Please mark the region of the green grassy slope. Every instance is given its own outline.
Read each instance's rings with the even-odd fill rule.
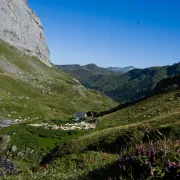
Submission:
[[[55,66],[49,68],[36,58],[28,56],[23,53],[15,48],[9,45],[2,41],[0,41],[0,116],[5,118],[14,119],[16,118],[29,119],[45,118],[62,116],[71,115],[77,111],[81,111],[98,110],[106,109],[115,105],[115,103],[109,98],[104,95],[97,92],[93,90],[87,90],[77,81],[61,71]]]
[[[146,133],[145,129],[149,129],[149,131],[157,128],[160,129],[167,129],[168,133],[175,133],[175,130],[179,135],[180,123],[179,121],[180,117],[180,113],[179,109],[180,105],[180,89],[175,90],[171,91],[157,95],[155,95],[133,105],[122,109],[116,112],[100,118],[101,122],[98,126],[95,132],[93,132],[86,136],[66,142],[53,150],[50,155],[53,155],[46,158],[62,157],[65,155],[76,153],[83,152],[87,150],[103,150],[108,152],[114,149],[117,151],[123,146],[127,145],[127,143],[135,143],[142,140]]]
[[[94,112],[94,114],[96,117],[100,117],[111,114],[120,110],[124,108],[132,106],[146,99],[151,96],[163,93],[170,91],[177,90],[180,86],[180,75],[176,75],[178,76],[172,76],[168,78],[166,78],[158,82],[156,86],[153,90],[154,91],[151,91],[149,95],[143,98],[137,100],[124,103],[120,104],[117,106],[111,109],[105,111],[99,112]]]
[[[16,161],[19,166],[21,173],[15,177],[9,177],[9,179],[29,178],[34,179],[51,179],[52,177],[55,179],[107,179],[111,175],[115,175],[113,169],[109,169],[120,157],[128,155],[136,156],[135,149],[137,144],[144,146],[150,146],[150,151],[152,146],[157,148],[157,144],[163,147],[163,152],[161,149],[160,153],[163,154],[164,160],[158,159],[156,165],[160,171],[164,171],[163,165],[169,161],[167,160],[177,161],[180,157],[177,153],[177,141],[180,137],[180,113],[179,109],[180,105],[180,86],[177,86],[179,82],[179,76],[175,76],[177,77],[165,79],[157,84],[158,90],[151,96],[119,110],[113,113],[107,115],[100,118],[101,121],[94,130],[82,131],[69,131],[65,132],[58,130],[53,130],[26,126],[25,124],[17,125],[1,130],[0,135],[10,134],[11,139],[10,146],[14,145],[19,149],[13,153],[11,151],[12,156]],[[48,163],[49,167],[47,171],[44,170],[42,166],[38,166],[42,158],[43,160],[41,164]],[[141,164],[144,157],[146,161],[146,156],[137,156]],[[23,159],[17,155],[23,153]],[[30,153],[33,150],[35,150],[31,156]],[[167,146],[167,142],[172,145]],[[173,86],[177,83],[176,87]]]
[[[135,69],[123,75],[111,74],[101,74],[89,77],[90,78],[81,81],[84,86],[88,88],[101,90],[116,101],[120,103],[139,99],[146,96],[152,91],[156,84],[158,82],[163,79],[168,77],[169,76],[177,75],[180,74],[180,63],[178,63],[171,66],[155,67],[144,69]]]

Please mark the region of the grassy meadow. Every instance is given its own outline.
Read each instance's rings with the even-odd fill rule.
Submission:
[[[95,130],[69,131],[50,130],[34,127],[29,127],[24,124],[11,126],[2,130],[1,134],[10,134],[12,139],[11,146],[16,145],[19,149],[12,155],[17,163],[20,170],[19,174],[13,177],[8,176],[9,179],[78,179],[121,179],[162,179],[163,177],[170,178],[177,176],[179,172],[180,148],[180,113],[179,109],[180,105],[180,90],[174,90],[168,92],[152,96],[137,103],[131,106],[121,109],[116,112],[100,118],[101,121]],[[36,153],[30,154],[34,149]],[[24,159],[20,156],[22,151]],[[141,177],[137,174],[138,170]],[[132,163],[132,166],[128,165]],[[141,173],[145,171],[147,173]]]

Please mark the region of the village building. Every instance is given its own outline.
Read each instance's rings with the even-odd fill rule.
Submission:
[[[75,122],[82,122],[86,120],[87,118],[87,116],[86,112],[76,112],[75,117]]]

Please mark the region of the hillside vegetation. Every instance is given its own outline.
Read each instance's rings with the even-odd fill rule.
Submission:
[[[180,166],[178,164],[180,157],[179,151],[180,145],[179,141],[180,135],[180,113],[179,109],[180,105],[180,91],[179,80],[180,76],[175,77],[166,79],[158,83],[155,89],[159,89],[148,97],[133,103],[114,112],[106,115],[100,118],[100,122],[95,129],[91,130],[73,131],[65,131],[50,129],[46,129],[39,127],[30,127],[25,124],[15,125],[1,130],[0,135],[3,136],[9,134],[9,138],[5,137],[11,141],[9,142],[6,155],[9,159],[14,159],[20,171],[16,176],[8,176],[8,179],[24,179],[28,178],[35,179],[63,179],[87,179],[91,180],[96,179],[107,179],[112,178],[117,179],[121,178],[130,179],[144,179],[156,177],[161,179],[164,177],[171,179],[178,176]],[[16,151],[12,151],[13,147],[17,147]]]
[[[59,148],[54,152],[53,150],[53,157],[56,153],[57,156],[63,156],[66,154],[82,152],[86,150],[93,149],[106,149],[106,148],[110,150],[112,146],[116,147],[118,143],[121,146],[125,143],[133,140],[135,144],[135,142],[140,140],[143,137],[145,128],[151,129],[164,127],[169,126],[173,126],[173,124],[178,127],[179,126],[180,110],[179,112],[180,102],[180,90],[174,90],[176,91],[171,91],[163,94],[155,95],[133,105],[122,109],[114,113],[104,116],[100,118],[101,122],[98,126],[95,132],[92,133],[87,136],[81,137],[76,140],[73,140],[59,146]]]
[[[64,180],[73,179],[107,179],[111,178],[140,179],[145,179],[149,177],[165,177],[170,179],[178,175],[180,167],[178,164],[180,158],[179,151],[180,145],[179,141],[180,135],[180,113],[179,109],[180,105],[180,75],[161,80],[154,89],[147,97],[117,106],[117,104],[103,94],[94,90],[87,90],[76,80],[61,71],[56,67],[49,68],[36,58],[25,55],[20,51],[2,41],[0,43],[0,105],[1,119],[23,119],[22,123],[13,125],[0,129],[0,168],[0,176],[9,179],[60,179]],[[95,129],[81,130],[64,130],[42,127],[29,126],[29,123],[39,123],[46,122],[61,125],[70,121],[70,115],[77,111],[89,111],[100,112],[99,121]],[[178,64],[168,68],[169,76],[178,73]],[[114,74],[113,77],[120,76]],[[169,169],[172,165],[174,169]]]
[[[22,120],[45,118],[72,115],[77,111],[81,111],[98,110],[107,109],[115,105],[115,104],[112,100],[101,93],[97,92],[93,90],[88,90],[83,87],[78,81],[70,77],[66,74],[61,71],[55,66],[51,67],[53,68],[48,67],[36,58],[28,56],[23,53],[15,48],[0,40],[0,109],[0,115],[1,119],[5,118],[14,119],[24,119]]]
[[[136,69],[132,66],[124,67],[125,68],[116,67],[112,67],[106,68],[100,67],[95,64],[89,64],[81,66],[82,65],[75,64],[71,64],[73,65],[57,65],[58,68],[64,72],[75,78],[81,82],[82,84],[86,84],[89,78],[100,75],[113,75],[117,74],[120,75],[124,74],[133,69]]]
[[[30,177],[36,179],[47,179],[53,177],[56,179],[87,179],[91,180],[96,179],[118,179],[122,178],[129,179],[140,179],[155,178],[164,179],[162,178],[172,179],[179,176],[178,175],[180,167],[178,164],[180,156],[179,152],[180,144],[179,137],[180,139],[180,113],[179,109],[180,105],[180,91],[179,80],[180,76],[176,76],[176,77],[163,80],[157,85],[158,91],[151,96],[136,103],[109,114],[100,118],[101,121],[95,130],[74,136],[76,138],[62,140],[59,145],[46,154],[40,164],[44,166],[37,165],[33,172],[27,168],[22,171],[16,178],[23,177]],[[50,164],[48,170],[44,172],[43,168],[46,164]],[[33,129],[27,129],[31,134]],[[43,157],[39,155],[35,155],[38,157]],[[57,137],[61,134],[57,133]],[[162,83],[165,82],[166,86]],[[42,132],[38,130],[41,134]]]
[[[133,101],[147,96],[153,90],[156,85],[156,83],[165,78],[176,75],[180,74],[180,63],[178,63],[171,66],[155,67],[148,68],[144,69],[134,69],[126,73],[127,74],[121,73],[122,74],[114,73],[105,73],[107,72],[101,73],[92,73],[92,71],[83,70],[83,72],[81,75],[82,67],[81,68],[73,67],[71,70],[71,66],[66,66],[64,67],[65,71],[71,75],[73,77],[75,77],[80,80],[81,83],[86,87],[92,89],[96,89],[103,92],[119,103],[125,103],[123,102]]]
[[[154,88],[159,81],[170,76],[177,75],[180,73],[180,63],[177,63],[172,66],[156,67],[149,68],[145,69],[135,69],[123,75],[104,75],[94,76],[90,78],[84,83],[83,83],[86,87],[100,90],[104,92],[111,97],[116,101],[121,103],[124,102],[135,100],[139,99],[148,95]]]

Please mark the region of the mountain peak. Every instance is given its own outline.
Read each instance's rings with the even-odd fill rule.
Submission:
[[[34,56],[38,58],[47,65],[51,66],[50,58],[50,54],[46,41],[42,24],[40,20],[34,12],[34,11],[27,6],[27,0],[11,0],[9,1],[5,0],[1,0],[0,3],[0,24],[1,28],[0,35],[0,39],[1,39],[13,46],[32,56]]]
[[[91,70],[98,68],[99,67],[95,64],[93,63],[89,63],[91,64],[88,64],[84,66],[82,67],[84,67]]]

